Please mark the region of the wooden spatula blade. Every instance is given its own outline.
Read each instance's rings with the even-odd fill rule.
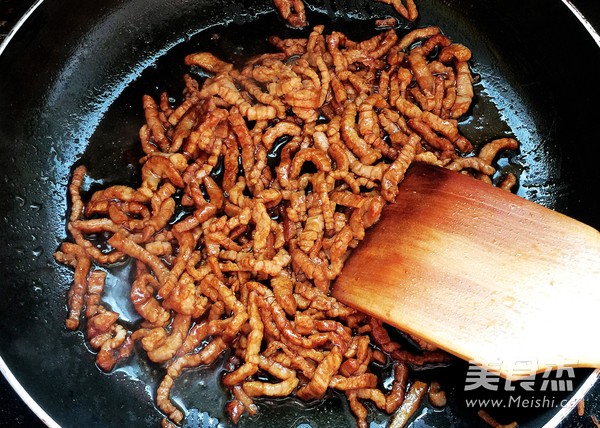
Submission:
[[[535,371],[545,370],[549,366],[600,367],[600,343],[594,332],[600,307],[600,234],[594,229],[568,217],[469,177],[440,168],[426,165],[416,165],[411,167],[400,187],[396,203],[385,207],[379,222],[367,231],[365,239],[351,254],[333,288],[333,296],[342,302],[379,318],[404,331],[422,338],[464,359],[473,361],[508,378],[519,377],[525,363]]]

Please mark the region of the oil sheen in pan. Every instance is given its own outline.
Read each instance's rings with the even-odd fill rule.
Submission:
[[[156,99],[164,89],[176,100],[180,100],[183,87],[183,74],[190,71],[183,63],[183,57],[190,52],[209,51],[226,60],[239,64],[251,56],[271,49],[266,41],[267,36],[299,37],[298,31],[289,29],[272,13],[242,25],[233,24],[209,28],[171,49],[143,72],[140,77],[127,87],[109,108],[93,134],[79,162],[86,165],[93,180],[86,183],[88,192],[108,185],[120,183],[139,185],[137,160],[142,156],[138,141],[138,131],[144,120],[141,102],[142,95],[149,94]],[[553,162],[553,154],[541,146],[543,140],[527,104],[512,88],[492,59],[486,48],[463,27],[459,29],[437,22],[435,18],[430,23],[438,25],[455,41],[466,45],[474,51],[472,68],[476,78],[474,107],[460,124],[461,131],[475,144],[481,144],[496,138],[514,135],[522,144],[521,151],[499,160],[500,174],[509,170],[520,176],[519,194],[552,207],[553,203],[552,170],[547,166]],[[321,401],[306,404],[297,399],[257,400],[259,414],[252,418],[244,416],[237,426],[352,426],[355,420],[348,410],[345,397],[331,393]],[[212,366],[188,370],[176,382],[172,398],[188,415],[187,426],[226,426],[230,424],[224,411],[227,395],[218,382],[222,368],[228,358],[225,354]],[[443,410],[424,405],[418,418],[426,426],[446,426],[457,420],[472,420],[477,423],[476,410],[464,410],[464,386],[466,366],[463,362],[447,368],[436,368],[416,373],[416,377],[428,380],[439,380],[449,396],[449,405]],[[140,320],[127,297],[133,263],[126,262],[108,269],[107,287],[104,302],[122,315],[125,323],[134,328]],[[124,375],[144,388],[150,400],[154,401],[157,387],[164,373],[160,366],[149,362],[137,348],[136,353],[125,365],[119,366],[111,376]],[[326,23],[326,32],[334,30],[343,31],[356,41],[375,35],[372,20],[358,12],[351,18],[365,21],[362,26],[340,18],[331,21],[326,15],[314,10],[308,14],[311,25]],[[384,427],[388,418],[371,407],[372,427]],[[510,416],[523,421],[538,417],[537,413],[524,411]],[[192,70],[199,79],[204,76]],[[418,25],[426,25],[425,18]],[[308,29],[301,35],[308,36]]]

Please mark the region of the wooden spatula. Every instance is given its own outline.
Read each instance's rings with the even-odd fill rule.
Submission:
[[[333,296],[342,302],[374,316],[412,335],[418,336],[461,358],[475,362],[510,379],[521,377],[526,366],[534,373],[553,367],[600,367],[600,337],[598,333],[600,306],[600,233],[587,225],[505,191],[452,171],[423,164],[414,164],[401,184],[396,202],[384,208],[380,221],[366,232],[366,237],[352,253],[333,288]]]

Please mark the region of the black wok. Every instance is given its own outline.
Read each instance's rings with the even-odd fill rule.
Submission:
[[[155,95],[165,89],[175,96],[182,90],[183,54],[208,49],[229,60],[239,60],[265,48],[265,36],[308,34],[287,28],[274,12],[271,1],[247,1],[67,0],[41,3],[0,56],[0,143],[3,156],[0,195],[3,206],[0,224],[0,345],[1,367],[15,385],[17,381],[43,410],[39,413],[48,425],[68,427],[158,426],[161,416],[152,403],[163,368],[136,358],[107,375],[98,370],[81,334],[65,331],[66,292],[71,281],[71,271],[55,263],[51,255],[65,237],[66,187],[73,166],[84,162],[99,185],[136,182],[137,132],[144,119],[141,109],[141,94]],[[481,76],[473,116],[460,125],[464,134],[476,143],[511,134],[523,143],[522,151],[503,166],[521,175],[519,194],[599,228],[600,218],[595,134],[600,91],[596,76],[600,67],[600,47],[561,0],[521,1],[420,0],[418,26],[439,25],[449,37],[473,49],[473,71]],[[322,427],[353,426],[344,399],[332,394],[322,403],[306,407],[293,400],[261,402],[258,419],[243,418],[239,426],[285,427],[306,424]],[[373,34],[373,18],[390,15],[390,7],[368,0],[338,1],[308,1],[310,24],[324,23],[359,39]],[[464,405],[465,364],[418,373],[418,377],[439,379],[450,394],[450,405],[442,411],[424,408],[418,426],[484,426],[474,411]],[[226,398],[216,384],[217,371],[195,371],[183,376],[176,396],[190,413],[189,426],[203,426],[195,408],[227,424],[223,409]],[[542,426],[561,412],[555,407],[494,412],[502,421],[519,420],[521,426]],[[583,394],[598,375],[590,370],[578,370],[573,391],[561,394],[560,400]],[[120,292],[109,285],[107,300],[126,317],[135,315]],[[376,416],[375,423],[385,425],[385,417]],[[400,31],[410,26],[402,20]]]

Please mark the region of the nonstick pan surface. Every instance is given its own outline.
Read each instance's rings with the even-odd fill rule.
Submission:
[[[156,97],[163,89],[174,95],[182,93],[185,53],[208,49],[227,60],[238,61],[266,49],[268,35],[300,37],[309,33],[287,28],[268,1],[65,0],[40,4],[0,56],[0,140],[2,159],[0,242],[0,352],[3,370],[11,374],[43,410],[42,417],[50,426],[77,427],[136,427],[159,426],[161,416],[152,403],[164,369],[136,356],[107,375],[98,370],[82,334],[64,329],[67,290],[73,274],[55,263],[52,254],[66,236],[67,182],[75,165],[86,164],[96,187],[120,183],[136,184],[138,149],[137,133],[144,120],[140,99],[145,92]],[[399,33],[415,26],[438,25],[454,41],[467,45],[473,52],[472,70],[479,76],[473,113],[459,125],[468,139],[479,144],[501,136],[514,136],[523,144],[520,152],[502,161],[500,167],[520,175],[518,194],[599,228],[596,126],[600,49],[566,5],[558,0],[506,1],[420,0],[420,18],[414,25],[401,21]],[[355,424],[342,397],[333,394],[321,403],[304,405],[292,399],[259,402],[259,417],[241,419],[239,426],[278,427],[341,427]],[[222,409],[227,399],[217,382],[219,368],[190,371],[180,379],[174,396],[188,413],[187,426],[229,425]],[[389,6],[367,0],[308,2],[310,25],[324,23],[328,30],[338,29],[358,40],[375,34],[372,20],[392,14]],[[466,364],[414,373],[417,378],[440,380],[451,398],[448,407],[439,410],[424,406],[413,426],[485,426],[465,401]],[[522,426],[541,427],[559,413],[560,407],[489,411],[506,423],[516,419]],[[136,316],[117,282],[127,275],[127,264],[109,280],[106,301],[126,319]],[[578,370],[573,391],[557,395],[557,401],[573,396],[583,386],[589,386],[597,376],[590,370]],[[375,413],[374,426],[385,426],[386,417]]]

